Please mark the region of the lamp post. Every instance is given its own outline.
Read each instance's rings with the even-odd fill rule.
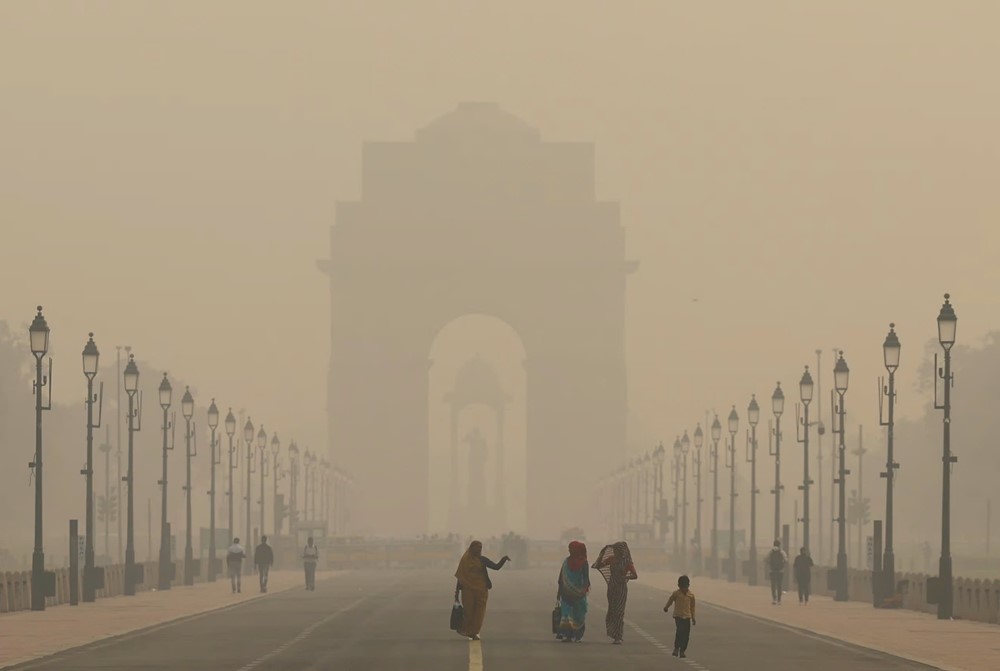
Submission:
[[[808,367],[806,365],[799,384],[800,390],[800,398],[803,410],[803,418],[797,423],[797,427],[802,426],[801,438],[797,434],[797,441],[803,445],[803,483],[800,487],[803,493],[803,514],[802,518],[803,532],[803,545],[808,551],[810,547],[810,485],[814,482],[810,479],[809,464],[809,408],[814,392],[814,384]]]
[[[228,523],[227,530],[230,538],[235,537],[234,522],[234,492],[233,473],[238,467],[238,463],[235,458],[234,436],[236,431],[236,419],[230,407],[228,413],[225,419],[225,430],[228,437],[228,484],[227,488],[228,510]]]
[[[681,442],[681,458],[682,502],[680,514],[682,515],[681,536],[681,567],[686,570],[688,566],[688,550],[687,546],[688,538],[687,514],[688,504],[687,479],[687,471],[688,455],[690,448],[690,440],[685,429]]]
[[[210,429],[210,491],[208,492],[210,500],[210,527],[208,569],[207,578],[208,582],[214,582],[216,578],[216,513],[215,509],[216,465],[221,463],[221,445],[216,442],[216,432],[219,422],[219,411],[213,398],[207,413],[207,422]]]
[[[886,470],[880,474],[886,481],[885,532],[885,539],[882,566],[883,570],[881,578],[883,594],[889,596],[895,592],[895,576],[893,539],[894,519],[893,494],[894,472],[900,467],[894,460],[894,408],[896,401],[896,394],[894,380],[895,372],[899,366],[901,345],[894,329],[894,323],[892,323],[883,344],[884,364],[888,374],[888,382],[886,386],[883,380],[879,380],[879,413],[880,425],[887,427],[887,453]],[[882,421],[884,399],[888,402],[887,421]]]
[[[847,578],[846,532],[846,476],[850,473],[845,464],[845,416],[844,397],[848,387],[849,375],[849,369],[840,350],[834,370],[834,391],[840,399],[835,401],[831,397],[831,409],[836,415],[836,433],[839,439],[838,450],[839,462],[838,477],[835,481],[839,488],[838,493],[838,516],[836,520],[838,525],[837,577],[834,597],[836,601],[848,601]]]
[[[252,525],[251,521],[252,481],[251,477],[255,470],[254,452],[253,447],[255,428],[249,417],[243,429],[247,463],[246,470],[247,477],[245,493],[246,493],[245,500],[246,509],[245,513],[246,527],[246,533],[244,541],[244,547],[251,548],[251,531]],[[249,575],[252,570],[251,561],[243,562],[245,574]]]
[[[139,371],[134,360],[134,355],[129,354],[129,359],[124,372],[124,387],[128,397],[128,440],[127,473],[124,479],[127,489],[126,547],[125,552],[124,581],[124,594],[130,596],[135,594],[137,580],[135,562],[134,533],[134,434],[141,429],[141,395],[138,391]],[[138,406],[135,402],[138,394]],[[139,426],[135,425],[138,419]]]
[[[757,450],[756,427],[759,422],[760,408],[753,394],[747,409],[747,416],[750,427],[747,447],[748,455],[745,459],[751,464],[751,490],[750,494],[751,508],[749,552],[749,572],[748,581],[750,585],[754,586],[758,584],[758,572],[756,526],[757,519],[756,506],[756,497],[758,493],[756,482],[756,460]]]
[[[773,437],[773,449],[770,453],[775,459],[775,477],[773,493],[774,497],[774,539],[781,539],[781,517],[780,500],[783,487],[781,483],[781,456],[780,447],[782,434],[780,427],[781,415],[783,414],[785,398],[779,380],[772,395],[772,409],[775,419],[775,426],[771,433]]]
[[[268,465],[266,452],[267,442],[267,436],[262,424],[257,435],[257,445],[260,455],[260,536],[265,535],[265,479],[267,475]]]
[[[703,500],[701,495],[702,475],[702,450],[704,435],[699,422],[694,433],[694,439],[695,453],[693,458],[694,474],[696,485],[696,513],[694,543],[696,548],[695,557],[695,570],[700,572],[702,567],[702,517],[701,513]]]
[[[306,448],[303,455],[304,479],[304,490],[303,505],[305,522],[311,522],[312,518],[310,514],[311,472],[311,467],[313,459],[312,454],[308,448]]]
[[[674,498],[673,535],[674,544],[673,553],[675,565],[680,568],[682,564],[680,545],[680,537],[681,535],[679,529],[681,504],[680,506],[681,454],[682,448],[679,435],[677,436],[673,445],[673,462],[672,462]]]
[[[735,488],[735,436],[738,431],[739,419],[734,404],[728,417],[728,426],[730,437],[727,459],[731,474],[730,483],[730,508],[729,541],[729,563],[728,578],[729,582],[736,582],[735,517],[735,507],[737,494]]]
[[[721,425],[716,414],[711,425],[711,435],[712,441],[710,469],[713,475],[712,533],[711,542],[711,556],[710,577],[717,578],[719,571],[718,542],[717,543],[718,504],[720,498],[718,492],[718,443],[721,437]]]
[[[161,534],[159,554],[158,589],[162,591],[169,590],[174,576],[168,520],[167,514],[168,506],[168,490],[167,486],[168,462],[168,451],[173,449],[173,423],[168,413],[172,400],[172,388],[165,372],[158,389],[159,402],[163,411],[162,436],[162,476],[159,482],[161,489]]]
[[[280,447],[280,442],[277,433],[272,436],[271,444],[272,464],[271,462],[273,487],[272,501],[274,525],[274,534],[279,535],[281,531],[281,519],[278,508],[278,482],[281,478],[281,475],[278,463],[278,458]]]
[[[182,413],[186,422],[185,440],[186,456],[186,484],[184,488],[186,495],[186,519],[185,542],[184,585],[194,585],[194,565],[192,535],[192,509],[191,460],[193,455],[192,441],[193,434],[191,421],[194,411],[194,400],[187,386],[182,399]]]
[[[31,588],[31,609],[37,611],[45,610],[46,582],[43,541],[42,416],[43,411],[51,409],[51,387],[48,382],[51,375],[51,357],[49,361],[49,376],[43,374],[42,360],[48,351],[50,330],[42,313],[42,306],[38,306],[36,315],[29,329],[29,342],[31,351],[36,361],[36,373],[33,388],[35,399],[35,457],[29,465],[34,471],[35,489],[34,545],[32,559]],[[42,401],[42,389],[49,385],[49,390],[47,402]]]
[[[289,528],[290,534],[294,535],[298,521],[297,500],[297,495],[299,450],[295,441],[292,441],[288,447],[289,465],[289,476],[290,480],[289,487]]]
[[[99,351],[93,339],[93,333],[89,333],[89,338],[82,352],[84,374],[87,380],[87,437],[86,441],[87,461],[86,468],[82,473],[86,478],[86,486],[85,557],[82,586],[82,601],[91,602],[96,600],[95,567],[93,489],[93,430],[100,427],[103,404],[103,381],[101,385],[99,398],[94,395],[93,384],[99,368]],[[97,423],[94,422],[94,403],[100,399]]]
[[[935,408],[943,411],[943,455],[942,459],[943,473],[942,503],[941,553],[939,563],[939,576],[940,590],[937,613],[939,619],[951,619],[953,614],[953,589],[952,560],[950,550],[950,478],[952,465],[957,462],[957,456],[952,455],[950,445],[951,389],[955,383],[951,367],[951,351],[956,339],[957,317],[950,301],[950,294],[944,294],[945,301],[941,308],[937,318],[939,342],[944,352],[944,365],[943,370],[937,368],[937,357],[935,353]],[[937,378],[943,381],[943,402],[939,405],[937,401]]]

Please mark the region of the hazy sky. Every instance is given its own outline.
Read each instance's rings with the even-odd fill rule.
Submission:
[[[984,1],[780,2],[555,1],[157,2],[42,2],[6,0],[0,8],[0,318],[27,325],[36,303],[45,305],[60,369],[53,395],[66,403],[83,394],[78,355],[90,329],[108,357],[120,343],[198,385],[200,392],[241,408],[299,443],[322,442],[330,323],[328,286],[313,262],[326,257],[335,201],[359,198],[363,140],[410,140],[415,130],[465,100],[494,101],[539,128],[544,139],[596,142],[599,198],[620,201],[631,257],[642,262],[627,291],[631,408],[653,435],[670,439],[713,407],[722,412],[735,402],[743,415],[751,392],[767,398],[779,378],[793,396],[802,367],[824,348],[824,386],[831,380],[831,347],[845,347],[853,374],[848,421],[876,424],[875,377],[882,373],[880,344],[892,319],[903,343],[901,410],[912,415],[924,402],[911,387],[945,290],[953,294],[962,342],[973,342],[1000,324],[997,215],[1000,211],[1000,90],[995,85],[1000,3]]]

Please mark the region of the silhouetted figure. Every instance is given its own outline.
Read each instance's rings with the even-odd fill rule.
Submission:
[[[482,555],[482,542],[473,540],[461,559],[455,574],[457,581],[455,593],[456,602],[461,598],[464,614],[463,624],[456,632],[473,640],[480,640],[480,632],[484,621],[489,592],[492,586],[487,569],[500,570],[510,559],[505,555],[497,564]]]
[[[266,593],[268,581],[269,571],[274,562],[273,550],[267,543],[267,535],[262,535],[260,544],[256,547],[254,555],[254,564],[259,576],[260,589],[261,593]]]
[[[240,544],[240,538],[234,538],[232,545],[228,548],[227,555],[227,566],[233,594],[241,592],[241,583],[242,561],[247,557],[244,549]]]
[[[795,559],[793,563],[793,570],[798,590],[799,600],[799,604],[808,603],[811,590],[811,570],[814,563],[806,547],[802,547],[799,554]]]
[[[781,548],[781,544],[779,540],[775,540],[772,549],[768,555],[767,562],[770,577],[772,598],[772,604],[780,604],[783,590],[783,574],[787,564],[787,556]]]
[[[306,591],[315,591],[315,575],[318,562],[318,548],[315,546],[313,537],[309,536],[302,555],[305,574]]]

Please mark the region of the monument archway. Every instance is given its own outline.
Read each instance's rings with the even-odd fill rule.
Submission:
[[[358,527],[369,532],[399,534],[423,533],[428,525],[428,352],[439,330],[455,318],[472,313],[490,314],[507,323],[520,337],[524,347],[528,534],[555,538],[565,526],[581,525],[584,506],[564,488],[586,488],[618,462],[625,449],[627,408],[624,333],[626,276],[638,265],[626,259],[617,203],[596,201],[594,147],[589,143],[543,141],[538,131],[491,103],[465,103],[419,131],[414,142],[369,142],[364,145],[362,199],[338,203],[330,240],[330,259],[319,263],[331,285],[331,346],[328,405],[330,458],[356,475]]]

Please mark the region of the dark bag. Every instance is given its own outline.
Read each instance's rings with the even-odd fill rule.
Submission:
[[[552,611],[552,634],[558,634],[560,630],[561,620],[561,608],[558,604]]]
[[[464,609],[462,605],[456,602],[451,609],[450,622],[450,629],[457,632],[462,626],[464,619]]]
[[[769,559],[769,566],[772,573],[782,572],[785,567],[785,560],[781,551],[777,549],[773,549],[770,554]]]

